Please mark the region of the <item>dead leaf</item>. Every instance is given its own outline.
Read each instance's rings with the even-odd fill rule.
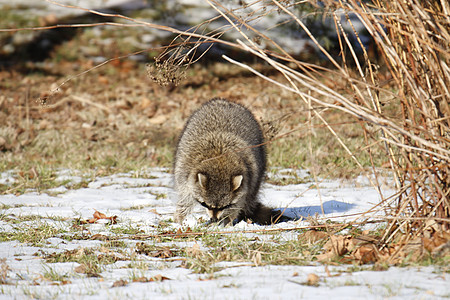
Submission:
[[[329,261],[330,261],[346,254],[349,250],[348,248],[350,243],[351,237],[352,236],[344,236],[340,235],[338,236],[332,235],[334,236],[331,236],[329,241],[325,244],[323,248],[324,248],[326,252],[322,254],[316,256],[318,260],[322,262]]]
[[[80,273],[85,274],[87,269],[86,265],[82,264],[78,265],[80,266],[75,267],[74,271],[77,273]]]
[[[161,214],[160,214],[155,210],[157,209],[151,209],[147,212],[151,212],[159,216],[161,216]]]
[[[260,266],[262,261],[261,252],[259,251],[254,251],[253,255],[252,256],[252,260],[255,265],[256,266]]]
[[[374,271],[385,271],[389,269],[389,266],[387,264],[383,264],[376,262],[378,263],[375,263],[372,269]]]
[[[358,260],[360,264],[374,263],[378,260],[378,256],[375,248],[371,245],[360,246],[354,253],[353,256]]]
[[[444,232],[435,232],[430,239],[425,237],[424,236],[423,241],[425,249],[429,251],[429,252],[433,252],[436,248],[448,242],[450,239],[449,235]]]
[[[197,256],[201,254],[203,254],[203,252],[200,248],[199,244],[195,243],[192,247],[189,247],[185,248],[186,254],[190,256]]]
[[[298,240],[306,242],[309,244],[313,244],[321,240],[328,238],[328,236],[330,235],[323,231],[311,230],[308,231],[298,236]]]
[[[107,77],[105,76],[100,75],[99,77],[98,75],[98,79],[97,79],[99,83],[104,84],[105,84],[105,85],[109,83],[109,81]]]
[[[93,240],[103,240],[101,241],[109,240],[109,237],[106,236],[101,234],[96,234],[92,235],[90,239]]]
[[[313,273],[309,273],[311,274],[308,274],[306,283],[305,284],[309,286],[318,286],[319,284],[319,280],[320,280],[319,276]]]
[[[152,117],[149,121],[150,124],[156,125],[160,125],[166,122],[168,118],[166,115],[160,115]]]
[[[327,265],[325,265],[325,272],[326,272],[328,277],[331,277],[331,274],[329,270]]]
[[[167,258],[174,257],[175,255],[170,249],[169,247],[164,247],[160,249],[151,253],[150,256],[160,258]]]
[[[111,224],[117,224],[117,216],[111,216],[113,217],[109,217],[109,219],[111,222]]]
[[[212,275],[213,274],[209,275],[206,277],[201,278],[203,277],[201,277],[196,280],[199,281],[208,281],[213,280],[216,278]]]
[[[128,285],[128,282],[125,280],[118,280],[114,282],[112,286],[113,287],[122,287]]]
[[[93,213],[94,218],[101,219],[106,219],[107,217],[106,215],[96,210],[95,209],[94,215]]]
[[[154,276],[149,279],[149,282],[160,282],[166,280],[171,280],[170,278],[163,276],[160,274]]]
[[[96,222],[101,219],[107,219],[111,221],[111,224],[117,224],[117,216],[108,217],[104,214],[96,210],[95,211],[93,215],[93,218],[87,220],[87,223],[91,223],[91,224]]]
[[[47,14],[49,15],[42,16],[38,18],[39,25],[43,27],[45,26],[52,25],[58,23],[58,19],[56,15],[54,14]]]

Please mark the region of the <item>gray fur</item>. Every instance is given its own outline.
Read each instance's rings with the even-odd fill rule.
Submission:
[[[176,210],[175,220],[181,223],[197,203],[206,207],[212,221],[221,221],[224,225],[235,220],[249,219],[261,224],[270,224],[274,216],[272,210],[259,202],[257,196],[266,168],[266,153],[263,135],[259,124],[249,110],[238,104],[230,102],[224,99],[212,99],[192,114],[186,124],[179,139],[175,155],[174,169],[175,179],[175,187],[179,197]]]

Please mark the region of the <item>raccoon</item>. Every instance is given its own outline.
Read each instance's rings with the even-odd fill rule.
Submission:
[[[215,98],[204,104],[190,116],[179,138],[175,154],[174,168],[175,188],[179,196],[175,214],[175,220],[180,223],[191,211],[195,204],[199,204],[205,207],[212,221],[226,225],[234,221],[249,219],[260,224],[270,224],[278,215],[275,211],[259,202],[257,195],[265,173],[266,165],[266,152],[263,135],[259,124],[251,112],[243,106],[229,101],[225,99]]]

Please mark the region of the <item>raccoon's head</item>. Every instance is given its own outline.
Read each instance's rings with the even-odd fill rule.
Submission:
[[[204,207],[205,207],[212,222],[221,221],[226,224],[237,217],[242,206],[246,191],[244,173],[231,173],[231,175],[217,174],[202,172],[197,172],[195,183],[198,191],[196,200]]]

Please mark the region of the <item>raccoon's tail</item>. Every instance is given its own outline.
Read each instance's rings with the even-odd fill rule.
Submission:
[[[284,222],[288,221],[281,211],[275,210],[262,204],[263,203],[258,202],[257,205],[254,210],[253,214],[248,218],[252,220],[252,221],[261,225],[268,225],[275,224],[280,222]]]

